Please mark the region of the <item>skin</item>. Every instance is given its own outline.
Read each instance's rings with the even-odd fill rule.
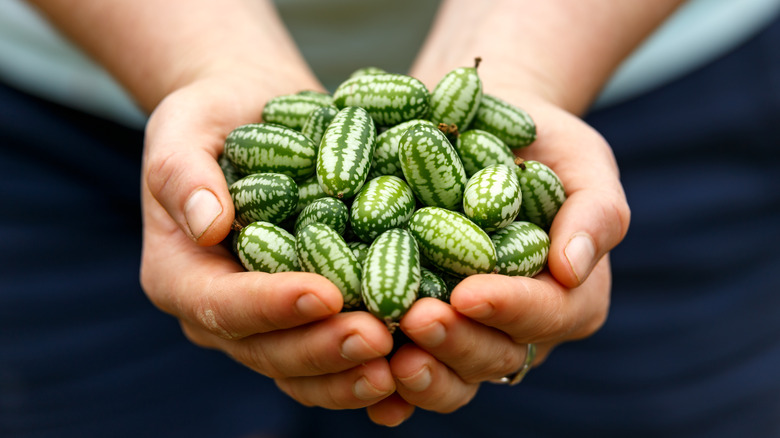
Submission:
[[[241,0],[174,0],[153,3],[137,0],[32,0],[58,27],[112,73],[151,115],[146,130],[142,175],[143,251],[140,281],[151,302],[179,320],[184,334],[197,345],[218,349],[257,372],[274,379],[280,389],[304,405],[341,409],[365,408],[373,422],[390,426],[400,424],[418,408],[440,412],[453,412],[473,399],[481,383],[513,372],[522,365],[529,341],[538,344],[537,366],[556,345],[591,335],[602,325],[608,313],[611,275],[607,253],[623,239],[631,217],[611,150],[601,136],[579,119],[620,61],[681,2],[670,0],[637,3],[606,0],[491,1],[446,0],[411,73],[432,88],[449,69],[473,64],[474,55],[484,59],[479,68],[485,91],[526,109],[538,123],[538,140],[520,155],[547,164],[562,178],[568,197],[551,228],[549,269],[533,279],[486,275],[467,278],[453,292],[450,305],[429,298],[418,301],[401,321],[401,328],[412,341],[387,360],[393,341],[383,324],[365,312],[339,313],[343,302],[337,288],[321,276],[304,273],[267,274],[246,272],[220,243],[228,234],[235,211],[217,160],[228,132],[239,125],[258,121],[265,101],[272,97],[305,89],[322,90],[268,1]],[[469,23],[469,33],[453,23]]]

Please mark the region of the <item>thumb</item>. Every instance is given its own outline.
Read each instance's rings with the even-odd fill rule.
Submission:
[[[564,202],[552,225],[550,232],[551,244],[548,265],[553,276],[567,287],[576,287],[583,283],[600,259],[620,242],[625,236],[630,218],[630,211],[622,191],[617,186],[616,190],[606,190],[586,189],[575,192]]]
[[[233,204],[225,178],[217,159],[223,148],[224,139],[229,129],[212,126],[197,113],[164,101],[151,116],[146,131],[146,141],[144,155],[144,179],[151,194],[185,234],[200,245],[206,246],[217,244],[228,235],[234,216]]]

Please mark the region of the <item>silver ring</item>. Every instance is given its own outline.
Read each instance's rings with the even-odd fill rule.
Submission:
[[[527,354],[522,366],[518,371],[492,381],[492,383],[503,384],[513,386],[520,383],[531,368],[531,367],[536,355],[536,345],[530,342],[527,346]]]

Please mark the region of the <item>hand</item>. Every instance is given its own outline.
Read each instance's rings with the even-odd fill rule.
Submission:
[[[473,398],[482,382],[499,378],[518,370],[524,362],[528,343],[537,343],[537,356],[534,365],[541,363],[556,345],[591,335],[602,325],[608,312],[611,281],[608,252],[621,241],[627,230],[630,214],[618,176],[617,167],[609,147],[602,137],[575,116],[533,97],[494,93],[529,111],[538,124],[538,139],[533,145],[518,152],[523,158],[537,160],[550,166],[562,178],[568,197],[550,229],[551,245],[547,269],[534,278],[481,275],[466,278],[453,291],[449,305],[435,299],[423,299],[416,302],[402,320],[400,327],[413,343],[400,348],[390,361],[390,367],[396,380],[398,394],[367,408],[369,416],[379,424],[398,424],[410,416],[415,406],[438,412],[451,412],[466,404]]]
[[[321,87],[307,75],[214,74],[179,89],[164,99],[154,112],[148,124],[143,167],[143,250],[141,282],[150,300],[162,310],[178,318],[185,335],[197,345],[220,350],[259,373],[274,378],[280,388],[300,403],[335,409],[364,407],[392,393],[395,387],[385,355],[392,349],[392,338],[383,324],[363,311],[339,314],[343,302],[339,290],[322,276],[304,273],[268,274],[245,271],[225,247],[218,245],[228,234],[234,213],[231,199],[222,173],[216,161],[228,132],[241,124],[259,121],[263,105],[271,97],[304,89],[316,89]]]

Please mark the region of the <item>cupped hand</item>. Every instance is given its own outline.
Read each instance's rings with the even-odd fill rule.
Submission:
[[[391,394],[395,387],[385,355],[392,349],[392,339],[384,325],[364,312],[339,313],[343,303],[339,290],[325,278],[314,274],[246,272],[221,242],[229,233],[235,212],[224,177],[217,161],[227,134],[238,125],[260,121],[263,104],[272,97],[305,89],[321,89],[308,75],[284,74],[281,76],[215,74],[182,87],[165,98],[153,113],[147,127],[143,166],[142,204],[143,210],[143,252],[141,272],[142,285],[152,303],[179,320],[184,333],[194,344],[220,350],[251,369],[274,379],[281,389],[300,403],[336,409],[363,407]]]
[[[377,423],[389,425],[399,424],[411,415],[415,407],[438,412],[452,412],[466,404],[474,397],[481,383],[494,380],[517,371],[525,362],[528,342],[537,344],[537,355],[533,365],[542,363],[553,348],[562,343],[590,336],[601,327],[607,316],[610,298],[611,280],[608,252],[622,240],[627,231],[630,214],[611,149],[602,137],[577,117],[535,97],[494,93],[527,110],[538,124],[537,140],[529,147],[516,152],[524,159],[540,161],[553,169],[561,179],[568,195],[550,230],[551,244],[547,269],[533,278],[489,274],[467,277],[452,291],[450,305],[434,299],[423,299],[416,302],[401,321],[400,327],[412,342],[400,348],[390,361],[390,367],[396,381],[397,395],[368,407],[368,414]]]

